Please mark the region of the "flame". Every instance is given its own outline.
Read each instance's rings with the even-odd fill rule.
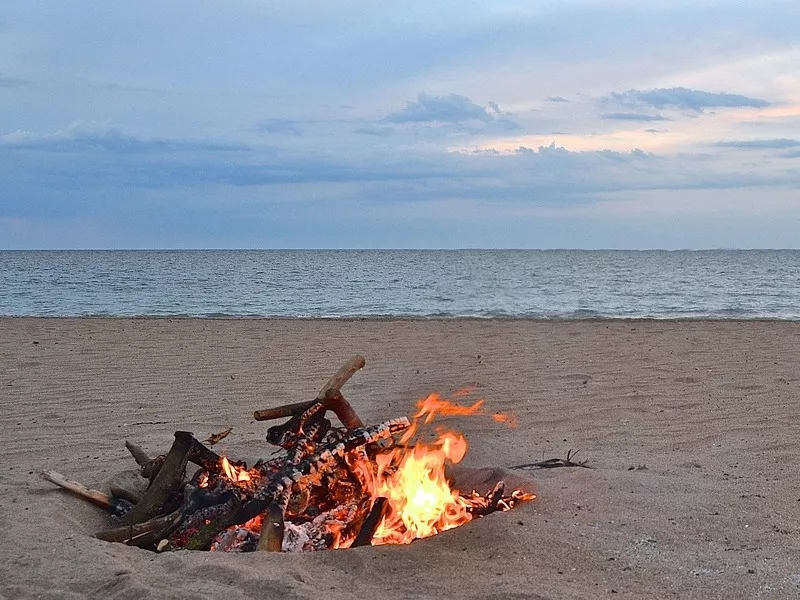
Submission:
[[[497,510],[508,510],[521,501],[534,499],[533,495],[517,489],[504,496],[502,488],[496,488],[496,493],[480,494],[474,490],[464,493],[451,485],[446,473],[446,467],[461,462],[467,451],[467,441],[461,433],[437,428],[434,436],[426,433],[424,442],[419,434],[420,426],[430,423],[438,416],[486,415],[499,422],[513,423],[513,417],[499,413],[490,416],[483,408],[483,399],[465,406],[452,403],[437,394],[432,394],[418,402],[410,427],[395,444],[374,445],[372,453],[362,449],[347,455],[346,462],[358,480],[349,484],[349,498],[335,497],[339,505],[324,512],[308,522],[312,527],[320,518],[319,528],[330,538],[327,548],[348,548],[354,541],[361,525],[351,526],[357,513],[363,514],[365,504],[372,508],[378,498],[384,498],[380,521],[371,540],[371,545],[406,544],[418,538],[425,538],[462,525],[481,515]],[[253,493],[265,475],[255,467],[248,473],[246,466],[234,465],[225,457],[220,458],[221,479],[235,485],[244,496]],[[261,535],[264,515],[259,515],[246,523],[229,528]],[[209,486],[209,476],[200,476],[198,486]],[[304,517],[296,515],[302,527]],[[461,398],[470,390],[457,393]]]
[[[393,450],[390,462],[382,461],[386,466],[377,473],[375,488],[371,490],[372,497],[385,497],[388,501],[388,509],[373,538],[373,545],[409,543],[414,539],[428,537],[470,521],[473,517],[467,510],[469,503],[464,500],[456,489],[451,489],[445,474],[445,464],[461,462],[467,448],[466,440],[460,434],[445,432],[432,444],[420,443],[407,450],[400,448]],[[398,459],[399,463],[392,474],[388,474],[388,467]]]
[[[235,483],[242,482],[246,482],[251,480],[251,477],[246,468],[231,464],[226,457],[222,456],[220,462],[223,473],[227,476],[229,480]]]
[[[487,499],[475,493],[465,496],[451,486],[445,472],[446,465],[460,462],[467,452],[467,441],[461,433],[441,430],[433,443],[416,441],[412,447],[407,443],[417,434],[420,422],[430,423],[436,415],[469,415],[482,414],[483,401],[479,400],[470,406],[460,406],[443,399],[437,394],[431,394],[417,404],[417,411],[414,415],[412,425],[400,440],[399,445],[384,453],[377,455],[375,465],[360,459],[353,466],[362,478],[363,487],[373,500],[382,497],[387,498],[387,506],[380,524],[372,540],[372,545],[409,543],[415,539],[428,537],[469,522],[474,518],[470,509],[487,505]],[[532,499],[532,495],[526,495],[523,499]],[[499,415],[505,420],[510,419],[504,415]]]

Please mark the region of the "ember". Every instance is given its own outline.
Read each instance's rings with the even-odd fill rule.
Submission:
[[[161,551],[179,549],[222,551],[308,551],[371,545],[408,543],[455,527],[492,512],[509,510],[522,501],[534,499],[534,495],[517,489],[506,494],[502,481],[483,495],[476,490],[465,493],[455,488],[446,468],[463,460],[468,443],[459,432],[439,431],[435,441],[420,441],[420,425],[431,423],[437,415],[483,414],[481,401],[469,406],[455,405],[434,394],[420,401],[412,421],[404,417],[366,427],[341,394],[340,388],[364,363],[363,357],[354,357],[326,385],[315,400],[255,412],[256,421],[290,417],[286,423],[268,428],[267,441],[284,449],[280,457],[258,462],[251,467],[216,454],[187,432],[177,432],[168,455],[151,459],[138,447],[125,443],[150,482],[143,494],[126,496],[135,503],[88,489],[49,471],[43,477],[121,516],[122,526],[96,534],[98,538]],[[333,411],[345,427],[333,427],[326,414]],[[188,461],[200,466],[187,480],[186,469]],[[493,415],[496,421],[508,421],[504,415]]]

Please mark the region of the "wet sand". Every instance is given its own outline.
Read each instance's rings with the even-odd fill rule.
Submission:
[[[800,418],[800,322],[724,321],[324,320],[71,319],[5,318],[0,319],[0,401],[3,441],[0,474],[0,598],[317,598],[778,598],[800,595]],[[259,457],[270,452],[263,439],[267,425],[252,421],[252,410],[311,398],[345,359],[360,352],[368,365],[342,390],[366,422],[409,414],[416,399],[435,391],[447,394],[472,384],[490,411],[514,412],[520,423],[516,429],[479,417],[450,419],[470,440],[467,465],[511,467],[577,451],[593,467],[532,471],[539,498],[530,504],[411,545],[294,555],[278,554],[153,553],[99,541],[90,536],[110,523],[101,511],[40,481],[36,473],[47,467],[101,490],[111,475],[133,464],[123,445],[126,438],[155,453],[168,449],[175,430],[189,430],[202,437],[233,426],[220,451],[239,457]]]

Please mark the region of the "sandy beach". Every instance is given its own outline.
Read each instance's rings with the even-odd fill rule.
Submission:
[[[800,595],[800,442],[800,322],[747,321],[309,320],[79,319],[0,318],[0,398],[3,444],[0,482],[0,598],[200,598],[232,600],[242,598],[473,598],[477,599],[708,598],[785,598]],[[110,526],[108,515],[38,479],[45,467],[102,490],[112,474],[134,465],[123,444],[130,439],[155,454],[167,450],[177,429],[191,431],[201,438],[232,426],[234,432],[216,448],[235,457],[255,458],[272,452],[263,439],[267,425],[252,420],[252,410],[311,398],[344,360],[359,352],[368,363],[342,391],[367,423],[411,413],[415,401],[431,392],[451,393],[471,384],[489,410],[514,413],[520,424],[514,428],[479,417],[449,419],[471,443],[466,465],[507,467],[565,455],[571,448],[592,467],[521,471],[535,479],[538,499],[509,513],[497,514],[412,545],[302,554],[154,553],[97,540],[91,534]]]

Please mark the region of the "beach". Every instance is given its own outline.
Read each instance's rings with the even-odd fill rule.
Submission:
[[[307,598],[331,600],[341,598],[785,598],[800,593],[800,484],[797,476],[800,432],[800,321],[432,319],[305,319],[27,318],[0,318],[0,400],[3,442],[0,483],[0,598]],[[301,554],[154,553],[97,540],[91,535],[112,523],[105,513],[39,479],[38,472],[49,468],[101,491],[114,473],[135,466],[123,443],[129,439],[154,454],[168,450],[176,430],[192,431],[201,439],[232,426],[234,432],[214,449],[241,458],[267,457],[273,450],[263,439],[268,425],[251,419],[254,410],[313,398],[330,375],[354,353],[366,356],[366,366],[341,390],[366,423],[411,414],[416,401],[434,391],[447,396],[471,386],[469,400],[484,399],[487,411],[513,414],[516,428],[478,416],[447,419],[469,440],[468,466],[510,467],[565,456],[570,449],[591,467],[517,471],[535,481],[537,499],[504,514],[498,513],[411,545]]]

